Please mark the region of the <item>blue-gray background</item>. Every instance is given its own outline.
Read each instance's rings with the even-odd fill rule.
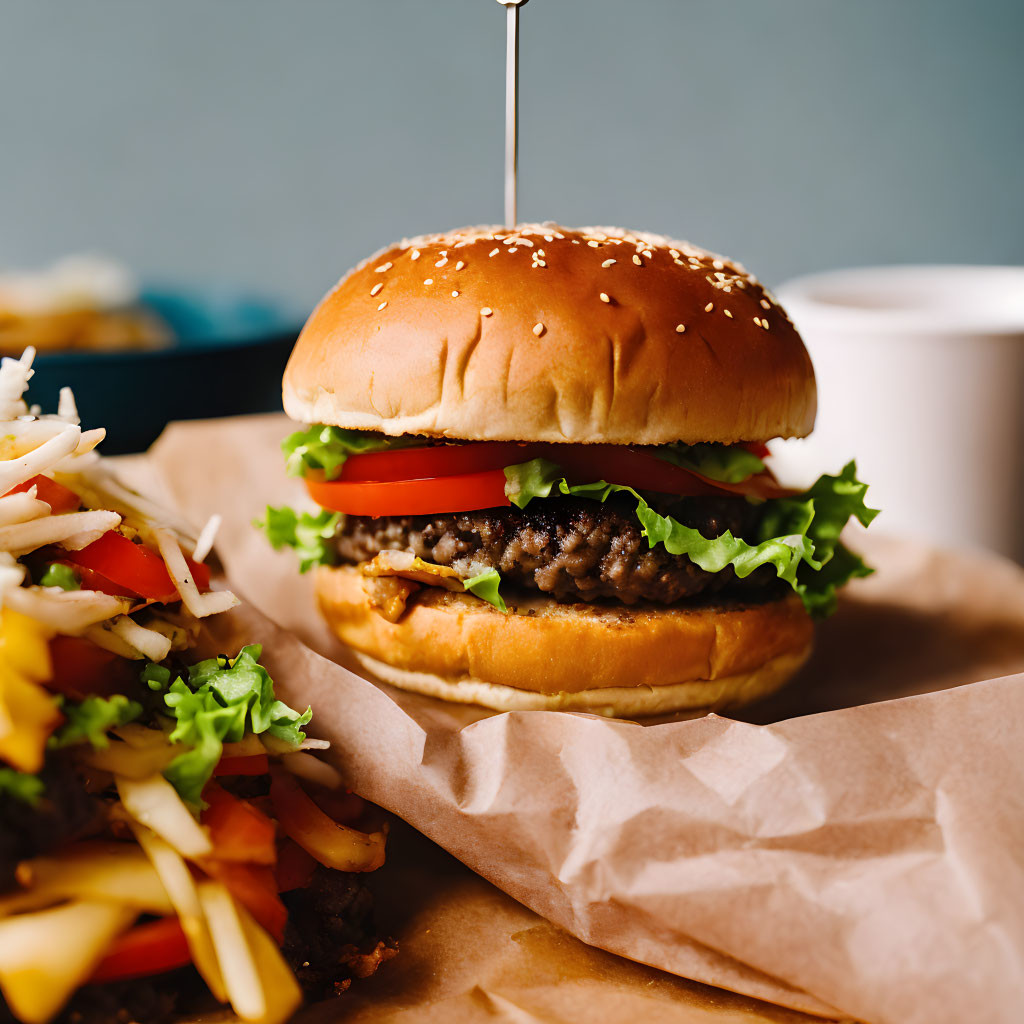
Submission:
[[[504,17],[492,0],[0,0],[0,265],[35,265],[70,251],[100,250],[122,258],[147,277],[250,283],[308,305],[360,256],[401,235],[501,218]],[[610,223],[676,234],[742,259],[769,282],[825,267],[895,261],[1024,262],[1024,3],[1017,0],[753,0],[534,0],[522,13],[521,216],[575,223]]]

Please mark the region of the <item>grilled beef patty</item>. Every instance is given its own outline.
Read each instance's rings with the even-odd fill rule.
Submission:
[[[635,514],[635,503],[612,499],[602,503],[586,499],[552,498],[528,506],[426,516],[376,518],[346,516],[335,542],[342,562],[355,563],[369,560],[382,550],[406,550],[429,562],[451,566],[466,577],[494,567],[505,582],[548,594],[561,601],[616,599],[628,604],[645,601],[669,604],[699,595],[720,595],[725,591],[750,595],[770,584],[771,576],[758,572],[738,581],[730,567],[716,573],[705,572],[684,556],[669,554],[662,545],[651,549]],[[730,530],[734,536],[751,535],[759,510],[741,498],[689,498],[660,510],[711,539]]]

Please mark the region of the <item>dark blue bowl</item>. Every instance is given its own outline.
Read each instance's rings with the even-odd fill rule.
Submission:
[[[145,451],[169,421],[275,411],[281,408],[281,376],[304,317],[302,310],[239,290],[220,288],[154,288],[145,290],[142,300],[167,322],[176,337],[172,345],[156,350],[97,352],[72,351],[38,354],[28,398],[45,412],[56,412],[59,389],[66,385],[73,388],[84,428],[106,426],[108,435],[101,448],[106,455]]]

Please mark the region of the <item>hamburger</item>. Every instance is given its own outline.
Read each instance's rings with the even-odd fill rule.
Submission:
[[[289,473],[303,476],[317,513],[270,507],[263,522],[273,545],[297,548],[303,570],[314,568],[317,602],[330,627],[374,676],[404,689],[495,709],[568,709],[628,716],[735,706],[774,691],[798,670],[811,652],[814,619],[834,609],[836,587],[871,570],[838,539],[851,517],[867,525],[873,517],[853,463],[801,493],[782,487],[771,473],[768,440],[807,436],[815,423],[816,391],[812,363],[794,326],[773,298],[741,265],[688,243],[612,228],[573,229],[542,223],[509,229],[481,227],[422,237],[389,247],[352,270],[323,299],[302,330],[283,376],[284,407],[291,418],[310,425],[284,441]]]

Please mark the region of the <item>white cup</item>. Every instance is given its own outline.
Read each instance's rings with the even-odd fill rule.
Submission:
[[[796,278],[779,289],[779,298],[805,340],[813,360],[818,382],[819,409],[815,431],[808,440],[775,444],[777,472],[803,483],[821,471],[835,472],[848,459],[856,456],[860,478],[871,484],[869,503],[883,510],[877,521],[883,529],[915,535],[948,545],[983,546],[1024,562],[1024,267],[936,265],[863,268]]]

